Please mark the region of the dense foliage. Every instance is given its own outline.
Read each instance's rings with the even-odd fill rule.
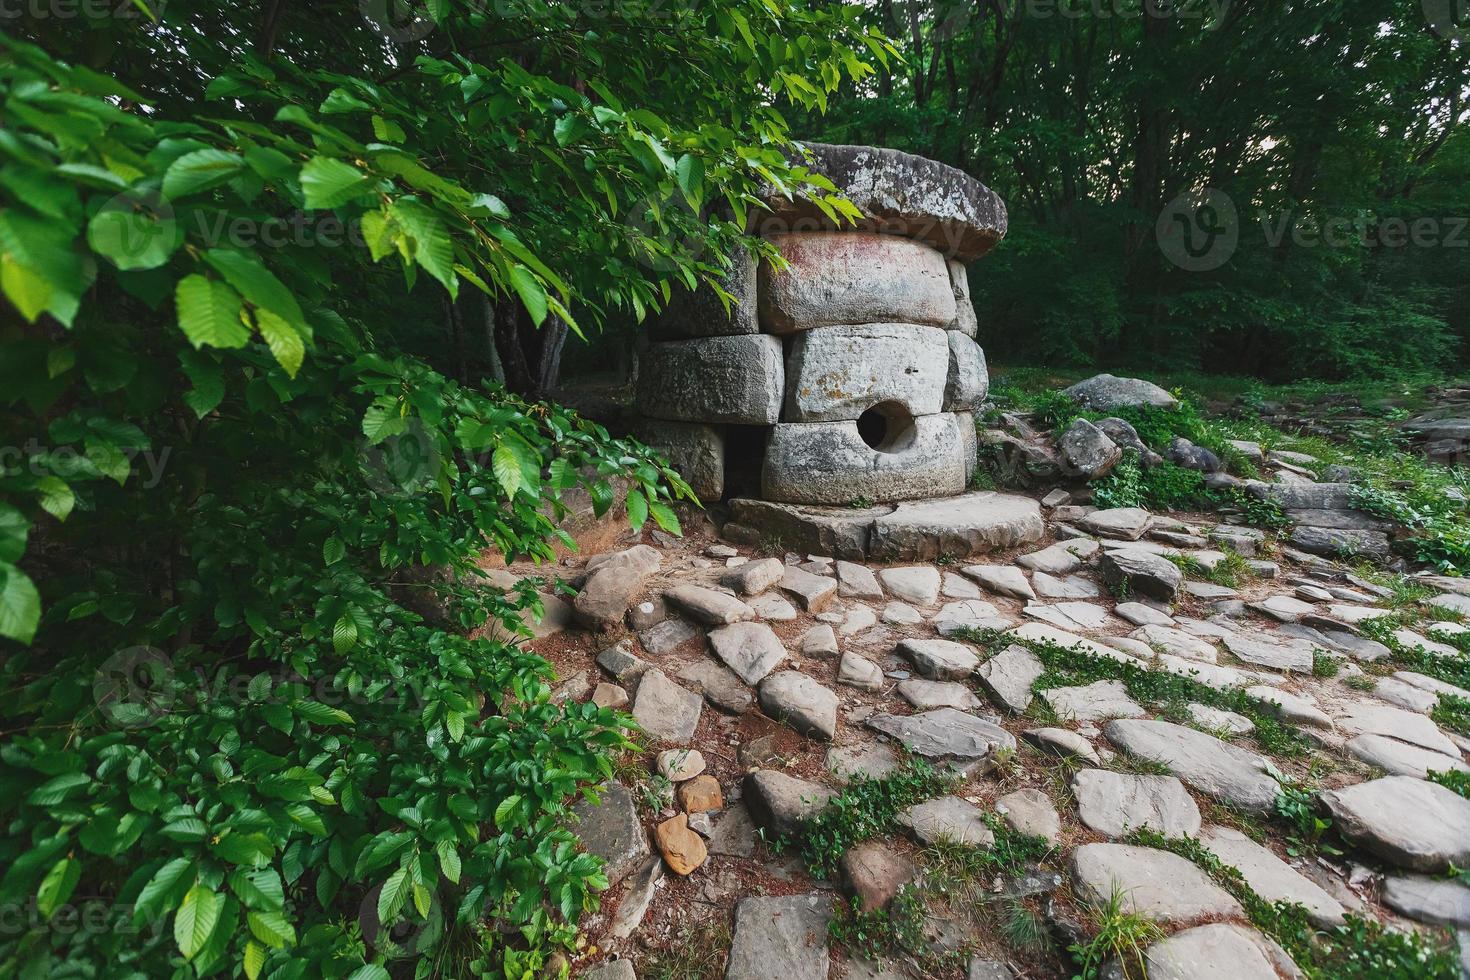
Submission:
[[[1449,16],[1455,4],[1399,0],[1256,3],[1189,0],[1161,4],[1096,0],[914,0],[868,5],[869,22],[903,42],[903,55],[871,85],[839,95],[833,111],[811,125],[831,140],[892,145],[960,166],[980,177],[1007,201],[1012,226],[1004,247],[971,268],[972,288],[987,349],[1008,361],[1190,366],[1284,380],[1430,368],[1462,355],[1470,321],[1470,42]]]
[[[353,4],[134,4],[74,18],[19,19],[0,49],[0,288],[7,305],[0,346],[0,639],[5,683],[0,968],[4,975],[356,977],[400,975],[532,975],[564,944],[606,880],[567,828],[566,805],[608,777],[628,719],[591,706],[551,704],[548,665],[519,645],[539,604],[533,579],[505,592],[485,588],[475,569],[483,554],[549,560],[570,497],[678,531],[673,505],[688,488],[647,451],[565,411],[477,381],[489,353],[464,314],[482,306],[520,331],[589,330],[617,310],[636,317],[665,302],[672,287],[718,276],[758,184],[810,190],[835,210],[850,210],[793,157],[780,105],[819,108],[841,80],[864,77],[887,49],[848,15],[763,0],[712,9],[431,4],[423,16],[375,24]]]

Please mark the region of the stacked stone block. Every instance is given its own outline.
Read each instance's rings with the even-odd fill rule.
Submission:
[[[891,150],[812,144],[813,162],[867,214],[856,228],[839,229],[808,203],[770,195],[770,210],[752,230],[781,253],[784,268],[738,258],[724,286],[738,304],[727,312],[709,289],[679,294],[655,326],[640,371],[636,402],[644,421],[638,435],[666,452],[702,498],[710,501],[724,496],[724,440],[728,426],[769,426],[761,479],[764,499],[797,504],[846,505],[857,501],[888,502],[961,493],[975,466],[976,441],[972,412],[986,399],[988,376],[968,289],[966,263],[985,253],[1005,232],[1004,207],[990,190],[956,169]]]

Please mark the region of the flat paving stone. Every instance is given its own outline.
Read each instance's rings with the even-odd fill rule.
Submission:
[[[1171,924],[1184,924],[1206,918],[1243,917],[1243,910],[1237,901],[1193,863],[1170,852],[1150,848],[1110,843],[1094,843],[1080,846],[1073,853],[1070,863],[1071,876],[1079,897],[1095,905],[1105,904],[1114,893],[1121,893],[1124,908],[1156,922]]]
[[[1052,599],[1081,599],[1096,598],[1101,595],[1101,590],[1095,583],[1079,575],[1068,575],[1064,577],[1058,577],[1042,571],[1033,572],[1032,585],[1038,597]]]
[[[648,734],[659,740],[679,744],[687,744],[692,740],[701,715],[704,701],[701,695],[675,684],[659,669],[651,668],[642,675],[634,701],[633,718]]]
[[[1110,722],[1103,730],[1109,741],[1130,755],[1164,764],[1189,786],[1218,800],[1255,812],[1269,812],[1274,806],[1280,785],[1265,772],[1266,762],[1261,756],[1202,732],[1164,721],[1136,719],[1122,719]]]
[[[1198,703],[1189,703],[1185,709],[1194,723],[1207,730],[1216,733],[1223,732],[1234,735],[1247,735],[1255,729],[1254,723],[1247,717],[1238,713]]]
[[[784,722],[803,735],[822,740],[830,740],[836,731],[838,701],[835,693],[812,678],[798,671],[787,670],[774,673],[766,677],[759,686],[758,697],[762,709],[773,719]]]
[[[1119,680],[1104,680],[1089,685],[1074,687],[1053,688],[1041,692],[1041,696],[1052,708],[1059,717],[1073,721],[1088,722],[1119,718],[1143,718],[1148,714],[1127,692],[1126,686]]]
[[[879,741],[871,741],[842,746],[835,746],[828,750],[825,759],[826,768],[841,782],[855,776],[862,776],[873,779],[880,779],[892,774],[902,766],[902,758],[891,746]]]
[[[779,897],[749,897],[741,900],[735,907],[733,938],[726,969],[726,980],[827,980],[830,962],[827,946],[827,933],[832,914],[832,898],[827,895],[814,894]]]
[[[933,759],[949,760],[963,772],[971,773],[992,768],[998,751],[1014,752],[1016,744],[1013,736],[1000,726],[952,708],[942,708],[907,716],[876,714],[866,720],[867,726],[897,740],[913,753]]]
[[[1290,724],[1331,731],[1335,726],[1332,719],[1309,696],[1296,694],[1265,685],[1256,685],[1245,688],[1245,693],[1259,704],[1270,714]]]
[[[1460,867],[1470,866],[1470,801],[1435,783],[1404,776],[1390,776],[1319,794],[1332,815],[1339,834],[1395,866],[1434,874],[1447,870],[1451,864]]]
[[[923,676],[933,680],[960,680],[970,676],[979,664],[979,658],[969,646],[955,641],[939,639],[905,639],[898,644],[898,652],[913,663],[916,671]]]
[[[966,599],[946,603],[932,621],[934,628],[942,636],[948,637],[963,630],[1006,629],[1015,624],[990,602],[979,599]]]
[[[923,614],[913,607],[903,602],[893,601],[886,604],[880,617],[884,623],[900,626],[916,626],[922,624],[924,620]]]
[[[1146,643],[1149,647],[1161,653],[1212,664],[1216,662],[1218,654],[1214,644],[1179,629],[1156,625],[1144,625],[1130,634],[1130,638]]]
[[[911,678],[899,682],[896,691],[917,710],[924,711],[942,707],[950,707],[965,711],[969,711],[983,706],[980,700],[966,685],[955,682],[933,681],[922,678]]]
[[[1344,749],[1353,757],[1394,775],[1427,779],[1429,771],[1447,771],[1470,772],[1470,765],[1466,765],[1458,755],[1450,756],[1378,734],[1363,734],[1348,740]]]
[[[756,614],[753,609],[732,595],[695,585],[681,585],[663,592],[663,598],[667,604],[680,610],[694,620],[708,626],[716,626],[755,619]]]
[[[931,845],[943,841],[986,847],[993,845],[995,837],[984,819],[984,814],[979,808],[956,796],[941,796],[910,807],[899,814],[898,820],[920,844]]]
[[[979,666],[977,673],[981,683],[990,698],[999,706],[1015,714],[1023,713],[1032,701],[1032,684],[1045,672],[1045,667],[1037,656],[1025,647],[1012,645]]]
[[[748,774],[743,783],[743,800],[753,822],[773,836],[787,836],[799,833],[805,823],[819,813],[834,794],[830,789],[776,770],[758,769]]]
[[[1224,647],[1236,658],[1250,664],[1280,671],[1293,671],[1301,673],[1311,673],[1313,666],[1313,648],[1305,643],[1279,643],[1257,636],[1235,633],[1223,638]]]
[[[1050,799],[1045,793],[1038,789],[1024,788],[1008,794],[996,800],[996,811],[1009,828],[1017,833],[1040,838],[1054,844],[1060,840],[1061,830],[1060,817]]]
[[[714,653],[746,684],[756,685],[787,658],[787,651],[779,638],[770,627],[762,623],[736,623],[709,632],[709,641]]]
[[[860,655],[850,651],[842,655],[837,678],[838,683],[870,691],[881,691],[885,685],[883,672],[875,663]]]
[[[1078,554],[1078,549],[1069,546],[1070,542],[1065,542],[1052,545],[1039,551],[1018,557],[1015,563],[1034,572],[1042,572],[1052,575],[1066,575],[1082,567],[1083,557]]]
[[[737,715],[749,710],[754,702],[754,695],[734,673],[725,667],[708,659],[702,659],[681,667],[676,677],[690,688],[702,694],[708,703],[720,710]]]
[[[1279,980],[1283,977],[1295,980],[1303,975],[1285,951],[1270,938],[1244,925],[1229,922],[1207,924],[1179,932],[1151,946],[1144,955],[1148,980]]]
[[[1383,880],[1382,895],[1384,903],[1401,914],[1420,922],[1460,929],[1470,928],[1470,887],[1453,880],[1411,875],[1389,875]]]
[[[663,657],[689,642],[701,636],[702,632],[697,626],[680,619],[668,619],[638,633],[639,642],[647,653],[654,656]]]
[[[978,491],[955,496],[899,503],[891,513],[877,517],[872,524],[869,549],[874,558],[891,561],[931,561],[942,557],[955,558],[1018,547],[1038,540],[1046,533],[1038,501],[1028,496],[990,491]]]
[[[1148,511],[1138,508],[1114,508],[1092,512],[1076,522],[1083,529],[1104,537],[1124,540],[1135,541],[1141,538],[1150,525],[1152,518]]]
[[[1250,608],[1264,615],[1285,623],[1296,622],[1306,615],[1313,613],[1317,607],[1291,596],[1277,595],[1260,601],[1249,603]]]
[[[1348,735],[1369,734],[1383,735],[1446,755],[1459,755],[1459,749],[1438,727],[1431,719],[1421,714],[1381,702],[1365,699],[1335,706],[1331,713],[1336,727]]]
[[[1067,729],[1051,727],[1030,729],[1022,734],[1026,741],[1039,749],[1060,757],[1075,757],[1096,765],[1101,765],[1101,760],[1095,748],[1090,741],[1079,734]]]
[[[1135,831],[1146,829],[1156,831],[1168,837],[1194,837],[1201,828],[1201,816],[1198,808],[1181,781],[1172,776],[1135,775],[1098,769],[1087,769],[1076,773],[1072,780],[1071,789],[1078,806],[1079,820],[1091,829],[1112,838],[1122,838]]]
[[[805,611],[818,614],[830,603],[837,593],[838,583],[834,578],[816,574],[793,567],[787,567],[780,583],[780,588],[794,597]]]
[[[976,565],[963,568],[961,572],[977,582],[988,591],[998,595],[1025,599],[1036,598],[1035,593],[1023,571],[1015,566],[1003,565]]]
[[[772,622],[787,622],[797,619],[799,614],[796,608],[784,597],[775,593],[768,593],[752,598],[749,604],[760,619]]]
[[[866,566],[851,562],[838,560],[835,566],[838,583],[838,593],[841,597],[880,600],[884,598],[884,593],[873,571]]]
[[[1309,918],[1318,926],[1327,927],[1343,924],[1345,910],[1341,904],[1319,886],[1298,872],[1268,849],[1236,829],[1211,824],[1199,834],[1201,843],[1225,864],[1239,870],[1252,890],[1269,902],[1281,901],[1298,903],[1306,907]]]
[[[1140,602],[1131,601],[1117,604],[1113,610],[1114,614],[1136,626],[1172,626],[1176,624],[1173,617],[1153,607]]]
[[[887,593],[894,598],[922,606],[932,606],[938,601],[942,579],[939,570],[931,566],[910,566],[906,567],[880,569],[877,575]]]
[[[580,800],[571,808],[576,820],[573,828],[586,850],[604,860],[604,872],[612,888],[649,859],[651,851],[630,791],[620,783],[609,783],[600,795],[599,804],[587,799]]]

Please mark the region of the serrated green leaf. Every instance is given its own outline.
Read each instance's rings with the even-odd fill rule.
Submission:
[[[37,909],[45,919],[50,919],[56,910],[68,900],[74,891],[81,877],[81,863],[74,858],[69,856],[58,860],[47,873],[39,886],[36,897]]]
[[[415,262],[444,286],[452,296],[457,295],[458,281],[454,268],[453,246],[443,219],[432,209],[416,201],[401,199],[392,205],[392,216],[412,241],[412,253]]]
[[[41,602],[39,594],[32,580],[16,566],[0,562],[0,635],[29,646],[38,627],[41,611]]]
[[[506,823],[520,805],[522,798],[518,793],[508,797],[497,806],[494,815],[495,822],[500,829],[506,829]]]
[[[299,330],[306,330],[307,326],[295,295],[252,253],[227,248],[213,248],[204,253],[204,260],[222,276],[246,300],[255,306],[267,309],[284,319]]]
[[[371,177],[350,164],[332,157],[317,156],[308,161],[302,168],[300,178],[305,207],[309,209],[330,209],[338,207],[367,190],[371,182]]]
[[[173,904],[179,901],[183,884],[193,877],[193,862],[187,858],[179,857],[166,862],[153,876],[143,888],[135,902],[136,910],[150,920],[158,918],[162,914],[172,910]]]
[[[178,283],[175,292],[176,310],[180,329],[196,349],[205,345],[221,348],[242,348],[250,339],[250,331],[240,320],[241,306],[240,296],[228,284],[196,273],[188,275]]]
[[[649,511],[658,526],[667,533],[677,535],[682,535],[681,525],[673,510],[666,504],[652,500],[649,504]]]
[[[636,489],[630,489],[627,494],[626,505],[627,513],[631,526],[635,531],[641,530],[649,515],[648,501],[642,492]]]
[[[323,549],[323,556],[325,564],[332,565],[343,560],[346,555],[346,546],[341,537],[337,535],[333,535],[324,542]]]
[[[245,169],[246,161],[241,155],[211,148],[193,151],[177,158],[169,166],[163,178],[162,189],[164,196],[174,200],[226,183]]]
[[[461,862],[457,850],[452,841],[441,841],[436,848],[441,873],[452,883],[458,884],[461,876]]]
[[[393,921],[407,900],[411,886],[406,867],[400,867],[386,879],[378,896],[377,909],[379,921],[384,928]]]
[[[266,961],[267,954],[265,948],[253,940],[246,943],[242,961],[242,967],[249,980],[257,980]]]
[[[295,930],[282,911],[268,910],[266,911],[251,911],[247,913],[247,924],[253,936],[271,948],[284,948],[295,944],[296,940]]]
[[[503,444],[496,448],[492,454],[491,463],[492,472],[507,497],[514,497],[523,485],[523,479],[519,461],[513,451]]]
[[[205,946],[218,923],[221,903],[218,894],[201,883],[196,883],[188,892],[176,913],[173,930],[175,941],[180,951],[186,959],[191,959]]]
[[[691,154],[686,154],[679,159],[675,169],[677,182],[690,208],[697,213],[702,205],[704,190],[704,164],[700,158]]]
[[[548,315],[548,297],[544,287],[532,272],[524,266],[516,265],[510,269],[510,283],[530,315],[534,324],[539,327]]]
[[[358,638],[357,626],[352,619],[344,615],[335,622],[332,632],[332,640],[334,649],[339,655],[348,652],[356,645]]]
[[[256,325],[276,360],[291,378],[296,376],[304,360],[305,342],[299,331],[285,320],[268,309],[258,307],[255,313]]]
[[[59,520],[64,521],[71,513],[76,502],[75,494],[70,485],[57,476],[44,476],[39,479],[36,486],[39,496],[39,503],[43,510]]]

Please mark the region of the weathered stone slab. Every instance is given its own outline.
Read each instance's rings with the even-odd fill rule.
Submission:
[[[634,702],[633,718],[644,730],[657,739],[678,744],[687,744],[693,737],[702,712],[703,702],[701,696],[674,683],[659,669],[651,668],[642,675]]]
[[[752,620],[756,612],[743,602],[728,594],[700,586],[687,584],[677,586],[664,592],[663,597],[667,603],[681,610],[695,621],[711,626],[717,626]]]
[[[1149,382],[1139,379],[1118,377],[1104,372],[1064,389],[1063,393],[1089,409],[1105,410],[1123,407],[1135,407],[1150,406],[1169,408],[1177,407],[1178,402],[1169,392]]]
[[[873,779],[880,779],[890,775],[902,767],[903,761],[897,752],[885,742],[873,741],[829,748],[825,758],[826,769],[841,783],[857,775]]]
[[[641,361],[635,402],[640,413],[649,418],[691,422],[772,425],[778,421],[785,388],[784,360],[780,338],[764,335],[707,338],[650,344]]]
[[[677,676],[694,690],[700,692],[711,705],[723,711],[735,714],[742,714],[751,707],[754,701],[754,696],[735,674],[726,668],[707,659],[701,659],[681,668]]]
[[[770,717],[786,723],[799,732],[817,739],[830,740],[835,732],[837,721],[837,698],[834,692],[801,672],[788,670],[772,674],[760,683],[758,694],[761,707]]]
[[[1010,829],[1018,833],[1040,838],[1056,844],[1060,839],[1061,825],[1060,817],[1050,799],[1044,792],[1036,789],[1024,788],[1005,795],[996,801],[996,811]]]
[[[1420,876],[1386,876],[1383,883],[1382,895],[1384,903],[1401,914],[1420,922],[1460,929],[1470,928],[1470,888],[1456,881]]]
[[[1078,521],[1079,526],[1088,531],[1105,537],[1130,541],[1138,541],[1153,521],[1148,511],[1138,508],[1112,508],[1089,513]]]
[[[786,261],[785,269],[763,264],[759,273],[759,311],[763,330],[779,335],[828,326],[873,323],[908,323],[942,328],[955,318],[956,306],[945,258],[936,250],[920,242],[894,236],[861,232],[809,232],[766,236]]]
[[[750,773],[744,780],[744,802],[752,820],[757,827],[764,828],[770,837],[798,834],[804,824],[819,813],[834,794],[831,790],[817,784],[796,778],[779,771],[761,769]]]
[[[979,660],[973,649],[962,643],[940,639],[904,639],[898,646],[899,652],[913,663],[917,672],[931,680],[948,681],[963,680],[974,672]]]
[[[963,171],[937,161],[892,149],[873,146],[803,143],[804,164],[827,177],[863,213],[856,228],[917,239],[964,263],[986,254],[1004,235],[1007,227],[1005,206],[1000,197]],[[770,212],[756,212],[754,234],[815,229],[841,230],[852,225],[836,223],[806,198],[789,198],[772,187],[762,196]]]
[[[952,708],[943,708],[910,716],[876,714],[867,719],[866,725],[896,739],[912,752],[929,758],[953,760],[958,767],[967,772],[987,770],[993,766],[995,753],[1000,750],[1015,751],[1015,739],[1000,726]]]
[[[1014,625],[1014,621],[1004,615],[991,603],[978,599],[967,599],[945,604],[934,618],[932,624],[940,636],[949,637],[964,630],[979,629],[1007,629]]]
[[[952,357],[945,333],[931,327],[900,323],[859,323],[809,329],[795,336],[787,364],[784,420],[788,422],[820,422],[858,419],[865,411],[882,402],[897,402],[913,416],[936,414],[941,411],[969,411],[971,406],[945,407],[946,379]]]
[[[713,651],[744,682],[751,685],[757,684],[786,658],[787,651],[772,629],[766,624],[741,622],[710,631],[709,640]]]
[[[1028,730],[1022,734],[1026,741],[1040,749],[1060,757],[1076,757],[1096,765],[1102,764],[1100,758],[1089,740],[1068,729],[1045,727]]]
[[[898,821],[922,844],[931,845],[941,841],[948,841],[975,846],[991,846],[994,842],[994,837],[979,809],[966,801],[954,796],[941,796],[908,808],[899,814]]]
[[[878,571],[878,578],[889,595],[897,599],[921,606],[932,606],[937,602],[942,580],[939,570],[931,566],[908,566],[910,567],[883,568]]]
[[[949,707],[968,712],[982,705],[978,697],[965,685],[957,682],[935,681],[919,678],[909,678],[898,683],[896,691],[918,711],[925,711],[943,707]]]
[[[1244,925],[1226,922],[1208,924],[1179,932],[1153,945],[1147,951],[1144,958],[1148,980],[1282,980],[1298,980],[1303,974],[1282,948],[1268,937]]]
[[[978,334],[978,321],[971,297],[967,270],[964,263],[951,258],[946,261],[956,306],[956,317],[946,328],[958,332],[973,339]]]
[[[839,683],[870,691],[881,691],[885,684],[883,672],[875,663],[853,652],[846,652],[841,659],[837,679]]]
[[[1046,670],[1038,657],[1025,647],[1012,645],[979,666],[978,674],[987,694],[997,705],[1017,714],[1025,711],[1032,701],[1032,685]]]
[[[1260,756],[1204,733],[1168,722],[1138,719],[1123,719],[1110,722],[1103,730],[1108,740],[1131,755],[1165,764],[1189,786],[1214,798],[1254,812],[1268,812],[1274,805],[1279,788],[1277,781],[1265,773],[1266,762]]]
[[[763,495],[768,499],[799,504],[846,504],[860,500],[885,502],[954,495],[965,489],[965,452],[954,414],[936,414],[909,419],[899,415],[890,420],[876,448],[865,442],[856,421],[778,424],[772,429],[766,452],[762,476]]]
[[[1148,713],[1128,695],[1126,687],[1120,680],[1104,680],[1086,686],[1053,688],[1041,692],[1042,697],[1060,718],[1084,722],[1123,718],[1142,718]]]
[[[995,594],[1025,599],[1035,599],[1036,593],[1020,568],[1007,565],[974,565],[961,569],[962,573],[978,582],[982,587]]]
[[[840,596],[849,598],[876,599],[884,599],[884,593],[873,571],[866,566],[847,561],[838,560],[835,566],[838,582],[838,592]]]
[[[640,643],[649,654],[658,657],[664,656],[686,643],[701,635],[701,631],[693,625],[681,619],[666,619],[650,628],[642,631],[638,635]]]
[[[763,593],[780,582],[786,573],[786,566],[778,558],[768,558],[759,560],[749,561],[728,570],[721,577],[722,582],[741,595],[752,596]]]
[[[649,418],[640,421],[633,429],[634,437],[662,453],[702,501],[718,501],[724,496],[724,467],[725,445],[722,427],[694,422],[680,422]]]
[[[588,852],[605,860],[604,871],[611,887],[617,884],[646,861],[651,852],[630,792],[621,783],[609,783],[601,794],[600,802],[595,804],[589,799],[580,800],[571,809],[577,821],[572,828]]]
[[[1292,530],[1289,539],[1293,545],[1308,553],[1337,558],[1366,558],[1378,561],[1388,560],[1390,553],[1388,536],[1382,531],[1342,529],[1298,526]]]
[[[802,506],[745,498],[730,500],[731,523],[752,530],[757,543],[764,539],[776,542],[786,548],[803,553],[823,554],[852,561],[862,561],[867,555],[870,530],[874,520],[893,511],[892,505],[857,509],[839,506]]]
[[[1458,755],[1450,756],[1378,734],[1363,734],[1350,739],[1345,746],[1346,751],[1355,758],[1394,775],[1425,779],[1430,771],[1447,771],[1470,772],[1470,765],[1466,765]]]
[[[1182,572],[1172,563],[1160,556],[1136,549],[1119,549],[1104,552],[1099,562],[1099,570],[1104,584],[1115,590],[1125,589],[1128,595],[1140,595],[1167,602],[1173,599],[1183,581]]]
[[[1319,794],[1333,816],[1337,830],[1346,838],[1398,867],[1431,873],[1446,871],[1452,863],[1458,867],[1470,866],[1470,801],[1435,783],[1404,776],[1390,776]]]
[[[832,913],[832,899],[824,894],[780,897],[750,897],[741,900],[735,910],[733,937],[725,975],[726,980],[767,980],[778,977],[782,980],[827,980],[830,962],[827,947],[827,932]]]
[[[839,861],[839,869],[845,889],[856,898],[863,912],[872,912],[888,905],[905,885],[909,884],[918,872],[912,861],[881,841],[867,841],[847,851]]]
[[[1094,904],[1105,904],[1114,893],[1121,893],[1124,908],[1157,922],[1180,924],[1207,918],[1244,917],[1239,903],[1192,862],[1170,852],[1148,848],[1108,843],[1084,844],[1074,851],[1070,864],[1074,885],[1080,897]]]
[[[1433,721],[1421,714],[1377,701],[1363,700],[1334,707],[1332,717],[1337,727],[1349,735],[1373,733],[1387,736],[1446,755],[1458,755],[1458,749]]]
[[[1168,837],[1197,836],[1201,826],[1200,810],[1181,782],[1173,776],[1134,775],[1098,769],[1087,769],[1074,774],[1071,787],[1078,806],[1079,819],[1091,829],[1112,838],[1122,838],[1135,831],[1145,829],[1156,831]]]
[[[975,412],[984,402],[989,392],[989,379],[987,363],[983,351],[969,335],[957,330],[948,330],[948,345],[947,377],[944,389],[943,410],[951,412]]]
[[[1252,890],[1270,902],[1280,901],[1302,904],[1315,924],[1326,927],[1342,924],[1344,916],[1344,907],[1319,886],[1293,869],[1269,850],[1239,831],[1224,826],[1210,825],[1200,835],[1201,843],[1225,864],[1239,870]]]
[[[1223,638],[1224,645],[1231,654],[1244,662],[1277,670],[1310,673],[1313,666],[1313,647],[1304,643],[1294,643],[1286,644],[1273,642],[1262,637],[1233,632]]]
[[[757,301],[757,258],[747,250],[738,249],[730,258],[730,265],[720,283],[721,288],[735,301],[727,307],[712,288],[702,284],[693,291],[675,284],[666,307],[650,324],[650,333],[654,340],[672,340],[716,336],[755,334],[759,332]]]
[[[900,503],[890,513],[873,519],[869,546],[872,557],[883,560],[933,560],[943,557],[954,558],[1017,547],[1040,539],[1044,533],[1039,504],[1033,498],[989,491],[981,491],[940,499]]]

